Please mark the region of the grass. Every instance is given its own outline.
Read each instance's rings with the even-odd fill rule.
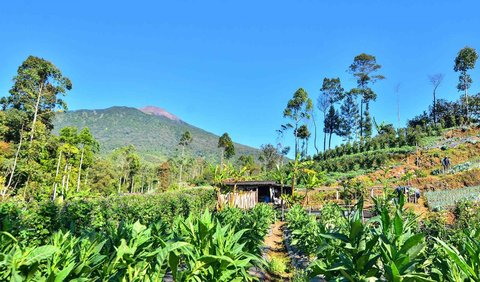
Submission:
[[[442,140],[443,138],[443,136],[428,136],[420,139],[419,144],[419,145],[423,147],[428,146],[432,146],[436,144]]]
[[[288,267],[287,266],[288,262],[288,258],[282,257],[272,256],[270,260],[268,262],[268,271],[272,274],[279,276],[280,276],[284,275],[287,271]]]

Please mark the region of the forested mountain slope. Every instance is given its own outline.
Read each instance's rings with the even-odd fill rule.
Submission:
[[[61,113],[57,113],[55,120],[55,132],[66,126],[74,126],[80,129],[84,127],[89,127],[95,137],[100,142],[102,154],[105,154],[117,148],[133,144],[142,156],[149,161],[158,161],[165,160],[176,155],[180,138],[183,133],[187,130],[191,132],[193,140],[187,149],[192,155],[209,159],[219,159],[220,151],[217,147],[218,143],[218,136],[182,121],[178,118],[173,119],[169,116],[153,113],[145,113],[138,109],[127,107],[112,107],[107,109],[93,110],[80,110]],[[251,154],[257,156],[259,151],[254,148],[235,143],[236,156]]]

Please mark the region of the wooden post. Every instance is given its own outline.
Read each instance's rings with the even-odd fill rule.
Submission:
[[[336,199],[338,202],[339,198],[339,192],[340,191],[336,190]]]

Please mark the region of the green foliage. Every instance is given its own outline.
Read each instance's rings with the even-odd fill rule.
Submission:
[[[298,132],[301,122],[306,119],[310,119],[310,112],[313,108],[312,100],[309,97],[307,92],[303,88],[299,88],[293,95],[293,96],[288,102],[286,107],[283,112],[283,116],[290,119],[293,122],[282,125],[282,129],[279,131],[283,134],[286,130],[293,129],[293,134],[295,139],[295,143],[294,152],[296,159],[300,153],[299,148],[299,136]]]
[[[224,157],[227,159],[229,159],[235,155],[235,147],[233,142],[228,134],[229,133],[225,133],[219,138],[218,143],[218,147],[222,149],[222,162]]]
[[[206,209],[214,210],[216,203],[216,194],[213,188],[195,188],[150,195],[135,195],[115,196],[103,198],[81,199],[71,199],[57,205],[50,201],[38,203],[12,202],[0,202],[0,226],[3,231],[7,231],[23,240],[38,243],[44,242],[54,231],[60,228],[71,231],[75,235],[87,234],[93,232],[105,232],[116,227],[122,222],[133,222],[138,220],[143,224],[150,224],[157,222],[171,223],[176,216],[186,216],[191,213],[198,213]]]
[[[39,122],[49,130],[53,128],[54,109],[58,108],[63,109],[67,108],[66,104],[58,95],[65,95],[65,92],[72,89],[72,83],[68,78],[63,76],[60,70],[52,63],[44,59],[33,56],[29,56],[18,68],[17,75],[14,79],[14,84],[10,91],[10,95],[6,99],[6,107],[24,111],[27,115],[27,119],[24,124],[24,130],[30,131],[30,141],[34,136],[36,123]],[[22,129],[18,126],[17,130]]]
[[[222,224],[230,224],[236,231],[247,230],[244,236],[245,249],[251,253],[260,254],[260,250],[263,240],[275,218],[275,213],[271,205],[259,203],[253,209],[247,210],[243,210],[236,208],[229,207],[217,213],[217,217]]]
[[[311,277],[322,274],[329,280],[344,279],[348,281],[376,280],[383,277],[388,281],[430,281],[421,264],[424,259],[425,243],[424,235],[415,233],[416,219],[409,219],[403,215],[402,198],[396,208],[392,216],[389,209],[385,207],[381,208],[380,215],[366,222],[362,221],[363,201],[359,202],[351,212],[348,219],[349,224],[345,232],[324,233],[320,236],[327,242],[323,244],[330,247],[330,251],[323,251],[318,254],[319,258],[310,266],[309,273]]]
[[[54,122],[55,132],[64,127],[71,126],[79,128],[88,127],[94,136],[99,140],[101,149],[100,153],[104,156],[111,153],[114,149],[127,146],[131,144],[135,146],[140,156],[148,162],[154,162],[165,161],[176,156],[176,150],[182,135],[187,131],[191,133],[192,140],[188,147],[193,157],[203,157],[207,160],[220,160],[217,145],[219,137],[184,122],[176,121],[160,116],[146,114],[135,108],[123,107],[113,107],[108,109],[96,110],[87,110],[71,111],[63,113],[56,113]],[[259,150],[250,147],[235,143],[236,155],[253,155],[257,158],[259,154]]]
[[[480,191],[480,185],[475,187],[470,187],[455,189],[444,190],[434,191],[428,191],[424,193],[426,200],[427,205],[430,209],[435,211],[445,209],[449,207],[454,207],[458,202],[465,201],[478,200],[479,195]]]
[[[314,216],[308,215],[306,211],[299,205],[294,205],[289,211],[286,215],[286,219],[288,227],[291,232],[291,244],[299,251],[304,254],[309,255],[315,254],[320,246],[321,238],[319,237],[321,230]]]
[[[288,269],[287,264],[287,260],[286,258],[272,257],[268,262],[267,268],[269,272],[276,275],[280,275],[285,274]]]
[[[348,155],[342,154],[335,156],[327,150],[328,158],[325,160],[321,159],[321,155],[315,158],[317,160],[316,165],[318,170],[324,170],[330,172],[352,172],[361,169],[365,170],[374,169],[378,169],[386,165],[388,160],[397,156],[405,155],[413,152],[415,148],[410,146],[407,146],[399,148],[391,148],[368,151],[357,153],[351,152],[353,153]]]
[[[145,226],[138,222],[122,225],[117,231],[106,236],[98,234],[92,237],[78,237],[60,231],[52,235],[46,244],[38,246],[28,243],[24,246],[20,245],[15,237],[5,232],[0,233],[0,280],[6,281],[162,281],[168,274],[176,281],[251,281],[256,279],[247,272],[252,266],[264,267],[264,262],[258,255],[247,252],[244,247],[246,230],[236,231],[228,225],[221,225],[207,209],[201,216],[190,215],[187,219],[175,221],[171,234],[166,227],[159,225]]]

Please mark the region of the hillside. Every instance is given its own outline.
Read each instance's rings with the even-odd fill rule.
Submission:
[[[80,128],[89,127],[93,134],[101,144],[101,153],[105,154],[117,148],[131,144],[135,146],[141,155],[148,161],[161,161],[176,155],[181,134],[187,130],[191,132],[193,139],[188,151],[195,156],[203,156],[209,159],[219,159],[219,149],[217,148],[218,136],[182,121],[181,119],[161,109],[149,106],[140,110],[128,107],[114,107],[98,110],[80,110],[57,114],[54,125],[56,132],[66,126],[74,126]],[[259,150],[251,147],[235,143],[236,156],[250,154],[258,156]]]
[[[332,185],[338,185],[338,180],[353,176],[368,179],[375,185],[380,185],[381,180],[387,180],[395,185],[399,184],[404,185],[408,179],[412,185],[424,191],[454,189],[480,185],[480,128],[477,124],[468,128],[457,127],[443,130],[439,136],[428,136],[421,138],[418,148],[410,146],[398,148],[379,149],[331,158],[326,161],[329,165],[345,167],[345,171],[329,173]],[[451,161],[451,168],[444,173],[442,172],[441,159],[447,156]],[[370,160],[369,168],[365,167]],[[376,160],[375,156],[382,161]]]

